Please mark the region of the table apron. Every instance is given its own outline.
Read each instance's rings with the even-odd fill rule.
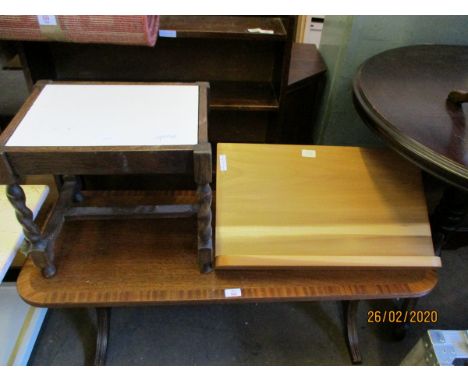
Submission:
[[[193,174],[194,169],[193,158],[193,151],[156,151],[152,152],[132,151],[108,152],[104,151],[86,152],[12,152],[7,153],[9,161],[16,175],[22,176],[27,175],[52,174],[59,175],[112,175],[117,174],[121,175],[128,174]]]

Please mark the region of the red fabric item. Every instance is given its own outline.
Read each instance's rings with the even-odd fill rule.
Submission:
[[[159,24],[159,16],[55,16],[55,25],[40,25],[38,16],[0,16],[0,39],[9,40],[59,41],[82,43],[93,43],[154,46],[156,41]],[[54,23],[53,16],[50,20]],[[40,24],[44,24],[43,18]],[[46,16],[39,16],[46,19]]]

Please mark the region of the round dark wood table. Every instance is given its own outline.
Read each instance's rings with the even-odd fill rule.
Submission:
[[[368,126],[374,130],[388,145],[422,169],[436,176],[450,185],[432,218],[434,238],[436,250],[440,250],[448,235],[458,229],[468,209],[468,137],[466,133],[468,110],[468,46],[430,45],[404,47],[389,50],[372,57],[362,64],[355,77],[353,85],[354,102],[359,113]]]

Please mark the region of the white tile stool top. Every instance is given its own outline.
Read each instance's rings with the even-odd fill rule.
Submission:
[[[190,145],[198,144],[198,127],[199,89],[198,85],[139,85],[47,84],[43,89],[21,122],[7,142],[5,146],[24,147],[47,147],[114,146]]]

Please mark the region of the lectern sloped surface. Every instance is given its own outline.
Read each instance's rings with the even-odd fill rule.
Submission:
[[[219,144],[218,149],[216,222],[216,268],[259,268],[330,267],[379,268],[396,267],[440,267],[440,259],[434,255],[427,212],[419,170],[388,150],[349,147]]]

